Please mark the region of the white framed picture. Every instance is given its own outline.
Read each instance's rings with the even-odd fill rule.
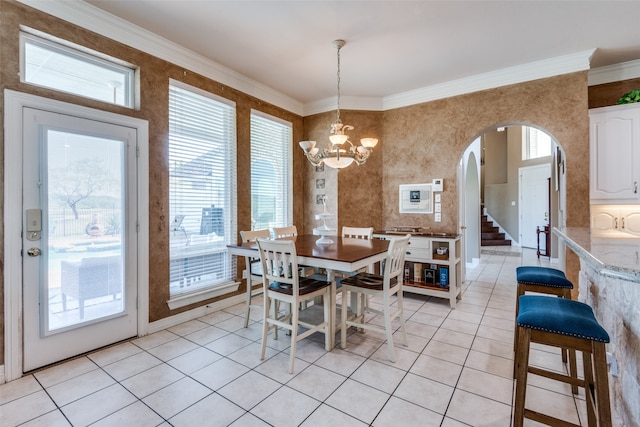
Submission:
[[[432,183],[427,184],[405,184],[399,186],[399,212],[402,213],[429,214],[433,213],[433,196]]]

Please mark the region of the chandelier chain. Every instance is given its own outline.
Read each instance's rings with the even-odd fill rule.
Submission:
[[[341,97],[340,88],[341,79],[340,74],[340,54],[341,46],[338,46],[337,49],[337,123],[341,123],[340,116],[340,101]]]

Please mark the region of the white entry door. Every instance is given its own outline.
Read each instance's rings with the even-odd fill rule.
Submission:
[[[543,230],[545,225],[549,225],[549,188],[550,168],[550,164],[544,164],[528,167],[520,168],[519,180],[520,204],[519,210],[520,214],[520,242],[522,247],[533,248],[537,248],[538,242],[537,227]],[[546,250],[546,244],[545,235],[540,235],[540,251]]]
[[[32,108],[23,108],[22,198],[23,202],[22,254],[23,334],[23,371],[28,371],[137,335],[136,178],[136,129],[93,119]]]

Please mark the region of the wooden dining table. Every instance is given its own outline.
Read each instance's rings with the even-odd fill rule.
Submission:
[[[335,347],[335,333],[337,329],[336,302],[337,291],[336,287],[335,272],[340,271],[351,272],[366,268],[371,271],[373,265],[385,259],[389,244],[388,240],[373,239],[369,240],[343,237],[339,236],[327,236],[334,242],[330,244],[317,244],[321,236],[310,234],[284,238],[281,240],[291,240],[295,242],[298,264],[302,266],[306,266],[326,270],[327,280],[331,282],[330,313],[330,348]],[[259,257],[257,242],[248,242],[227,246],[232,255],[240,256]]]

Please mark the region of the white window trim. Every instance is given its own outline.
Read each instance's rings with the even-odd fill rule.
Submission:
[[[225,283],[216,285],[214,288],[208,288],[190,293],[176,295],[167,301],[168,306],[172,310],[213,298],[229,294],[237,291],[241,282],[227,282]]]

